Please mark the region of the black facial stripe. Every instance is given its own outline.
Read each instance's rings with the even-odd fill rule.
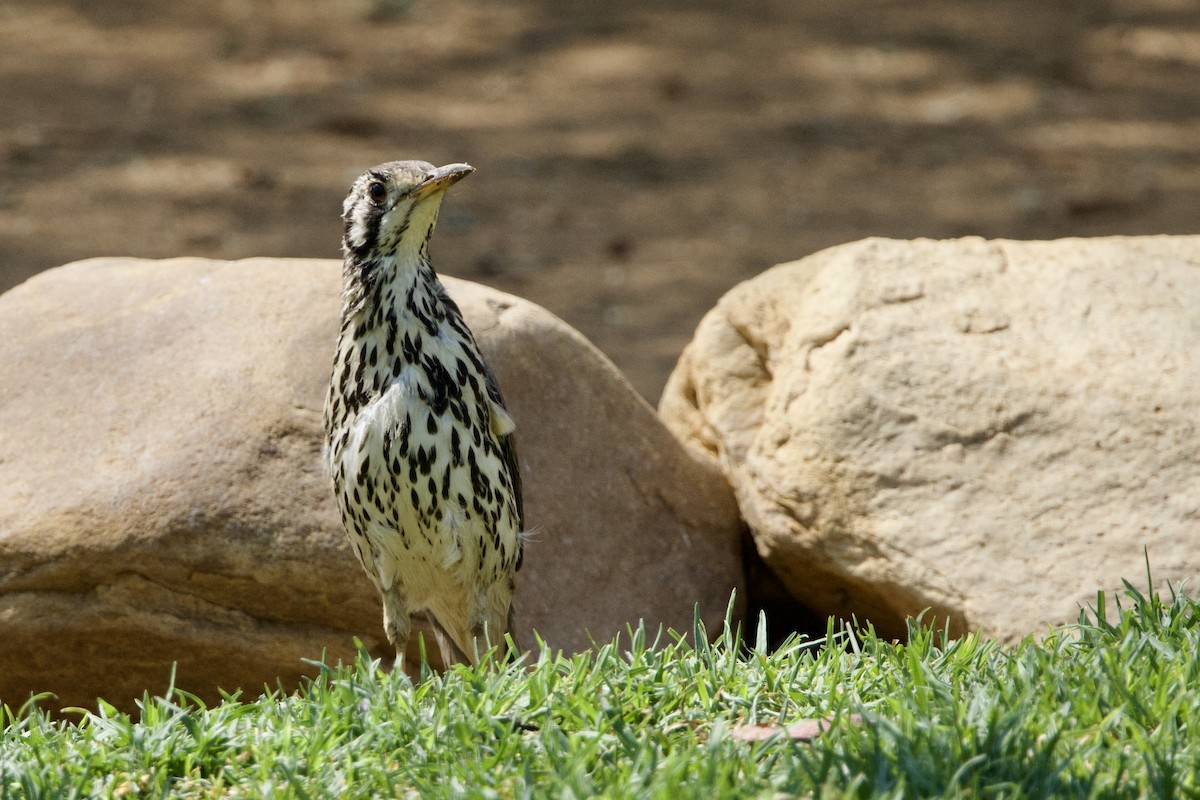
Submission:
[[[366,257],[375,247],[378,240],[382,217],[386,210],[369,203],[364,203],[352,209],[352,214],[346,216],[344,235],[344,242],[360,259]],[[354,244],[350,242],[350,233],[354,223],[354,217],[355,213],[361,213],[364,232],[362,244]]]

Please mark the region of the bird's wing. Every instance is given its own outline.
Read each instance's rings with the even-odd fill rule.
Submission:
[[[495,375],[487,361],[481,358],[489,400],[493,410],[492,424],[497,436],[514,494],[519,529],[518,533],[525,532],[525,521],[520,470],[515,441],[513,434],[515,424],[508,412]],[[443,285],[439,282],[437,286],[438,296],[450,311],[463,321],[461,310],[455,301],[451,298]],[[518,536],[517,570],[521,566],[523,555],[523,540]],[[473,334],[462,322],[471,340],[478,347]]]
[[[507,412],[497,379],[490,367],[485,361],[484,368],[488,395],[494,411],[503,416],[506,422],[506,432],[498,436],[500,448],[513,490],[518,520],[519,532],[525,531],[525,523],[521,477],[515,437],[513,433],[515,426]],[[518,537],[517,570],[521,566],[523,555],[523,546],[520,535]]]

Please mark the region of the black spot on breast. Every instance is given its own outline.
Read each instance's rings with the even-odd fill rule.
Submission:
[[[398,331],[399,329],[398,320],[394,306],[390,303],[386,317],[388,330],[386,346],[388,355],[394,355],[397,342],[399,335]]]
[[[451,380],[449,374],[441,363],[431,356],[425,356],[420,363],[429,383],[429,390],[423,396],[433,412],[440,416],[444,414],[451,401],[451,394],[454,389],[454,385]]]
[[[406,413],[404,416],[404,422],[400,423],[400,456],[408,455],[408,437],[412,430],[412,417]]]
[[[354,385],[357,387],[361,387],[364,382],[364,377],[366,362],[360,357],[358,360],[358,366],[355,372],[354,379]]]
[[[470,332],[461,316],[461,314],[458,310],[457,306],[454,306],[454,313],[449,315],[448,320],[453,329],[463,338],[468,340],[472,339]]]
[[[474,347],[463,347],[462,352],[472,364],[474,374],[487,374],[487,368],[484,364],[480,355],[476,351]],[[475,375],[468,376],[473,379]]]
[[[406,362],[416,364],[422,356],[423,346],[423,338],[419,336],[414,338],[411,333],[406,331],[401,342],[401,353]]]

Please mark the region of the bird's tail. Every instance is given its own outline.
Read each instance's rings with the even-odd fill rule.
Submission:
[[[425,616],[428,623],[428,627],[437,646],[437,655],[440,659],[440,664],[435,662],[431,654],[427,653],[430,666],[437,671],[443,671],[451,665],[457,663],[477,664],[477,654],[481,656],[489,650],[489,642],[481,637],[477,642],[472,635],[464,633],[461,645],[458,637],[454,636],[431,612],[426,612]],[[492,645],[507,648],[508,654],[515,658],[523,651],[512,632],[512,614],[510,610],[506,631],[493,632],[489,627],[487,633]],[[504,638],[505,633],[509,634],[514,646],[508,647]]]
[[[441,661],[440,665],[431,664],[435,669],[443,670],[456,663],[474,663],[473,651],[470,655],[461,648],[451,634],[431,612],[427,611],[425,615],[437,646],[439,656]]]

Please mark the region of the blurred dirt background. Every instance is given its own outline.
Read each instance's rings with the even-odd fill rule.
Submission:
[[[1194,0],[638,0],[175,0],[6,0],[0,7],[0,291],[54,264],[92,256],[338,256],[340,202],[350,182],[364,167],[395,158],[472,162],[480,171],[455,189],[445,207],[433,257],[440,270],[525,296],[564,317],[608,353],[652,403],[699,319],[730,286],[776,263],[863,236],[1042,238],[1197,231],[1200,186],[1200,4]]]

